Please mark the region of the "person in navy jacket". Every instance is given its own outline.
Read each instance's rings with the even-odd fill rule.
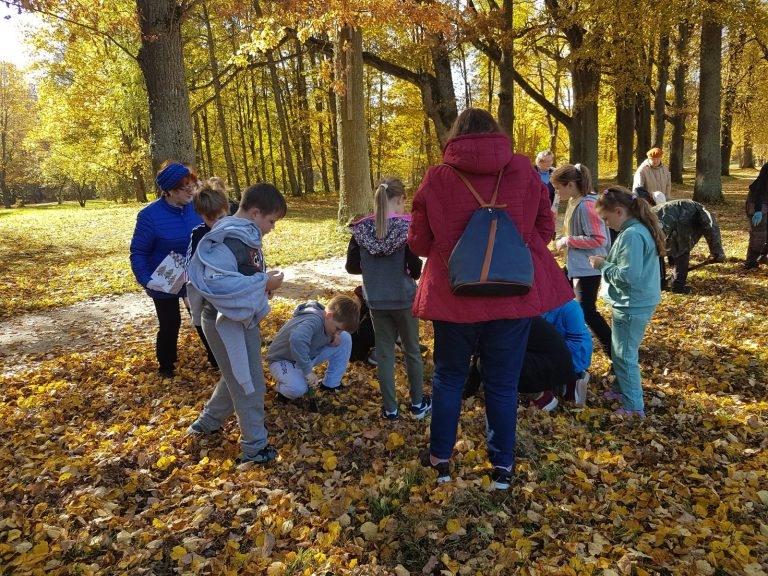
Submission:
[[[153,300],[159,323],[156,341],[156,354],[159,367],[158,372],[162,377],[173,378],[177,356],[177,344],[181,321],[179,300],[187,294],[184,287],[176,295],[154,290],[147,287],[156,268],[171,251],[182,256],[186,253],[192,230],[203,222],[194,209],[192,202],[198,180],[196,174],[183,164],[166,160],[157,175],[156,183],[162,192],[161,197],[138,212],[136,225],[130,246],[130,264],[135,277]]]

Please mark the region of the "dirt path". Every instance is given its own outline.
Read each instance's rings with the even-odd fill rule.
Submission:
[[[31,313],[18,316],[0,322],[0,368],[11,368],[26,357],[89,350],[101,340],[122,332],[125,325],[147,323],[154,331],[155,313],[151,299],[142,292],[138,292],[88,301],[40,313]],[[276,297],[299,301],[326,296],[336,290],[346,291],[354,288],[361,280],[360,276],[350,276],[344,269],[345,257],[305,262],[284,268],[285,280]]]

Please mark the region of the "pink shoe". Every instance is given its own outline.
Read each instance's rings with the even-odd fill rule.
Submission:
[[[623,417],[630,417],[637,416],[643,420],[646,416],[644,410],[628,410],[624,408],[620,408],[613,412],[615,415]]]
[[[612,390],[605,391],[604,393],[604,397],[609,400],[615,401],[619,401],[623,399],[623,395],[619,392],[611,389]]]
[[[538,408],[546,412],[550,412],[555,409],[558,405],[558,400],[553,395],[551,391],[545,391],[541,393],[535,399],[530,402],[529,406],[534,408]]]

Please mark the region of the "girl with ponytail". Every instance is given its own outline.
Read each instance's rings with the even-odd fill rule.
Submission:
[[[414,418],[421,419],[431,411],[431,397],[423,393],[423,364],[419,342],[419,321],[411,311],[416,290],[416,281],[421,275],[422,261],[408,249],[407,238],[411,217],[405,214],[405,188],[400,178],[386,177],[377,186],[374,198],[374,214],[351,224],[352,233],[347,254],[346,270],[353,274],[363,274],[363,296],[369,308],[374,329],[377,375],[383,399],[382,416],[388,420],[398,420],[399,412],[395,383],[395,343],[399,333],[404,353],[409,385],[410,411]]]
[[[604,394],[608,399],[621,401],[621,407],[614,413],[621,416],[634,416],[645,417],[638,353],[646,328],[655,309],[661,299],[659,257],[665,255],[665,239],[657,218],[646,201],[621,186],[613,186],[603,191],[598,197],[595,208],[598,214],[610,228],[620,232],[607,257],[589,256],[590,264],[599,271],[607,286],[606,300],[612,307],[612,325],[611,356],[616,379],[611,389]]]

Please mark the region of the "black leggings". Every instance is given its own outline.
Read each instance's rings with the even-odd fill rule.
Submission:
[[[156,341],[156,355],[159,365],[159,369],[165,371],[174,369],[174,365],[177,359],[177,349],[178,339],[181,323],[181,316],[179,302],[179,298],[153,298],[159,325]]]
[[[571,280],[576,300],[580,303],[585,319],[586,323],[599,341],[604,351],[610,359],[611,356],[611,329],[605,319],[601,316],[596,307],[596,303],[601,280],[601,275],[590,276],[574,278]]]

